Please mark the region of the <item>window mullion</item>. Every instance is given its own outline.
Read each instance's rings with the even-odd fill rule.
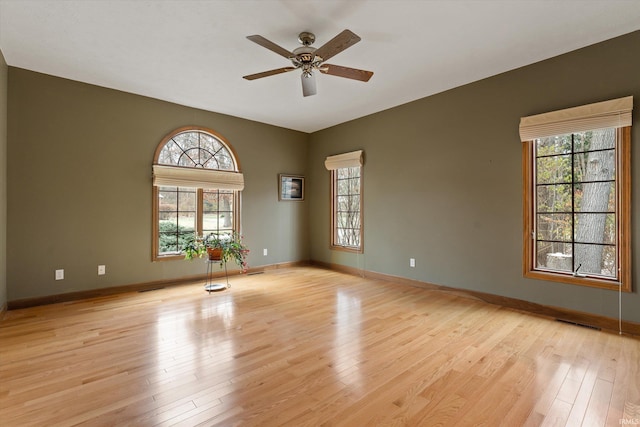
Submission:
[[[200,187],[197,191],[196,215],[196,235],[203,235],[203,214],[204,202],[203,204],[204,196],[204,191]]]
[[[576,192],[575,183],[575,134],[571,134],[571,163],[570,161],[571,172],[571,236],[572,258],[571,256],[572,267],[572,271],[576,273],[576,257],[575,234],[575,223],[576,215],[575,208],[575,196]]]

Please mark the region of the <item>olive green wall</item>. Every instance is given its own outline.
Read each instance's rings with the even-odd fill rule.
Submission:
[[[522,273],[522,190],[521,147],[518,131],[519,117],[630,95],[635,97],[633,139],[633,219],[640,213],[640,185],[637,178],[640,167],[640,107],[640,31],[625,36],[464,86],[312,134],[310,139],[309,202],[311,233],[311,259],[335,263],[446,286],[474,290],[616,318],[618,314],[618,296],[616,292],[524,279]],[[329,172],[322,167],[325,156],[357,149],[364,149],[364,254],[358,255],[329,250]],[[623,319],[640,322],[640,298],[638,290],[640,228],[633,224],[633,294],[623,294]],[[416,258],[416,268],[409,268],[409,258]]]
[[[254,266],[309,259],[350,266],[447,286],[475,290],[617,318],[617,293],[522,278],[522,235],[521,146],[518,135],[519,117],[629,95],[635,95],[633,143],[639,140],[638,105],[640,94],[640,31],[606,42],[493,77],[315,133],[311,135],[9,67],[7,96],[2,91],[2,77],[8,70],[0,65],[0,103],[7,98],[8,195],[0,204],[7,206],[7,297],[9,301],[76,291],[176,278],[203,273],[199,262],[151,262],[151,163],[154,151],[164,134],[184,125],[206,126],[220,133],[232,144],[239,157],[247,186],[243,192],[243,232],[252,251],[248,262]],[[329,250],[329,173],[322,167],[325,156],[364,148],[364,255]],[[283,172],[307,175],[307,202],[277,202],[277,174]],[[640,297],[636,291],[623,295],[623,318],[640,323]],[[633,262],[638,267],[640,234],[633,223]],[[640,211],[640,185],[633,186],[633,217]],[[632,153],[633,181],[636,185],[640,155],[635,146]],[[65,281],[54,281],[54,269],[65,268]],[[96,276],[97,264],[107,265],[107,276]],[[638,268],[633,271],[634,289],[638,287]],[[416,258],[416,268],[409,268],[409,257]],[[261,249],[268,248],[269,256],[263,258]],[[0,111],[0,145],[2,141],[2,120]]]
[[[152,206],[151,166],[155,150],[163,137],[176,128],[188,125],[204,126],[221,134],[236,150],[245,179],[245,189],[242,193],[242,231],[250,248],[249,265],[254,266],[309,259],[306,202],[277,202],[277,173],[306,174],[308,138],[307,134],[117,91],[9,67],[8,114],[8,229],[7,288],[9,301],[63,293],[177,278],[204,273],[204,263],[197,261],[151,262]],[[54,281],[55,269],[65,269],[65,280]],[[106,276],[97,276],[97,264],[106,264]],[[263,248],[268,248],[268,256],[263,256]]]
[[[6,265],[6,245],[7,239],[6,235],[7,223],[7,158],[7,109],[8,75],[8,68],[1,50],[0,52],[0,311],[6,308],[7,298]]]

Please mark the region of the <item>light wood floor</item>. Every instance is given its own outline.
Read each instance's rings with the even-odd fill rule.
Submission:
[[[136,425],[307,426],[392,426],[537,425],[601,426],[640,425],[640,339],[561,323],[441,292],[361,278],[309,267],[278,270],[256,275],[231,277],[232,289],[208,295],[200,284],[10,311],[0,325],[0,426]]]

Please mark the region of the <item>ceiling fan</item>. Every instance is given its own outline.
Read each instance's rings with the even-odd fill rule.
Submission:
[[[314,71],[318,71],[322,73],[366,82],[371,78],[374,72],[323,63],[325,61],[360,41],[361,38],[349,30],[345,30],[317,49],[311,46],[315,40],[315,35],[309,32],[301,32],[298,38],[302,46],[295,49],[291,52],[259,35],[246,36],[248,39],[290,60],[294,66],[285,67],[245,76],[242,78],[252,80],[301,69],[302,88],[304,97],[316,94],[316,87]]]

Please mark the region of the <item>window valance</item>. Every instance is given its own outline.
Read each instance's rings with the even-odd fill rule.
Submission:
[[[339,168],[358,167],[363,166],[363,151],[361,150],[340,154],[326,157],[325,164],[326,169],[331,170],[335,170]]]
[[[175,166],[159,165],[153,165],[153,186],[166,186],[189,187],[208,189],[232,190],[241,191],[244,187],[244,181],[243,174],[238,172],[225,171],[199,168],[188,168]]]
[[[616,128],[630,126],[632,121],[633,95],[621,98],[586,105],[545,113],[521,118],[520,125],[520,135],[523,142],[538,138],[612,127]]]

